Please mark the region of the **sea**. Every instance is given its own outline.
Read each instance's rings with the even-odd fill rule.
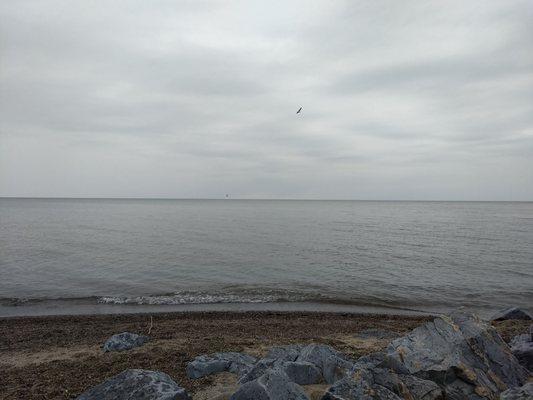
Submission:
[[[485,315],[510,306],[517,306],[531,310],[533,303],[533,202],[476,202],[257,200],[83,199],[0,198],[0,316],[206,310],[258,310],[411,313],[442,313],[461,307]]]

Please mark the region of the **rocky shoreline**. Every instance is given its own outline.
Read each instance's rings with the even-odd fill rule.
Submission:
[[[236,351],[238,346],[219,346],[220,351],[192,355],[182,354],[181,374],[156,369],[157,363],[138,363],[138,357],[161,346],[160,322],[151,320],[147,335],[125,332],[112,335],[98,351],[116,357],[132,355],[130,365],[117,375],[105,374],[108,378],[86,389],[81,395],[69,390],[61,396],[48,398],[77,398],[81,400],[112,399],[214,399],[244,400],[249,399],[298,399],[349,400],[354,399],[417,400],[462,399],[474,400],[487,399],[530,399],[533,395],[531,364],[533,357],[533,341],[529,330],[530,316],[522,310],[511,309],[493,318],[492,324],[468,313],[458,312],[436,318],[313,314],[288,316],[279,314],[259,313],[253,316],[236,315],[226,321],[234,329],[209,335],[206,340],[231,339],[236,324],[244,330],[244,335],[250,337],[247,331],[273,325],[284,331],[264,329],[265,334],[278,334],[277,341],[258,336]],[[203,318],[167,316],[167,325],[186,330],[197,324],[213,324],[215,317]],[[374,343],[363,351],[355,351],[339,340],[341,334],[353,338],[352,344]],[[259,342],[263,345],[261,351],[253,347]],[[312,328],[323,330],[312,335]],[[190,340],[205,341],[206,336]],[[194,382],[203,382],[196,388]]]

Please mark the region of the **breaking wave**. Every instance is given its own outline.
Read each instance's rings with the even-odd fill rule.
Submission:
[[[237,293],[189,292],[176,292],[171,294],[161,295],[133,296],[106,296],[98,297],[97,302],[105,304],[123,304],[146,305],[169,305],[192,304],[240,303],[262,303],[291,302],[308,301],[312,299],[306,295],[272,290],[259,293]]]

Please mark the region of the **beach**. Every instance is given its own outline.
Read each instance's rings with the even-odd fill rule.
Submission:
[[[199,312],[147,314],[25,317],[0,318],[0,399],[73,399],[87,389],[128,368],[141,368],[165,372],[190,392],[195,400],[213,398],[215,392],[224,393],[235,388],[235,376],[226,373],[194,380],[188,379],[185,372],[187,363],[199,355],[223,351],[238,351],[257,356],[263,355],[269,347],[276,345],[319,343],[329,345],[355,358],[383,349],[394,337],[403,335],[432,318],[428,316],[384,315],[337,313],[287,312]],[[101,346],[112,335],[124,331],[150,335],[151,341],[144,346],[127,352],[104,353]],[[502,321],[493,324],[505,341],[527,329],[528,321]],[[321,395],[326,388],[319,385],[306,388],[312,398]]]

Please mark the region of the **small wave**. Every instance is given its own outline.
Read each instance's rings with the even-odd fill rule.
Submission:
[[[259,303],[290,302],[303,301],[307,300],[305,296],[282,293],[265,293],[245,294],[223,293],[183,292],[179,292],[167,295],[130,296],[103,296],[98,298],[97,301],[104,304],[122,304],[145,305],[169,305],[192,304],[240,303]]]

